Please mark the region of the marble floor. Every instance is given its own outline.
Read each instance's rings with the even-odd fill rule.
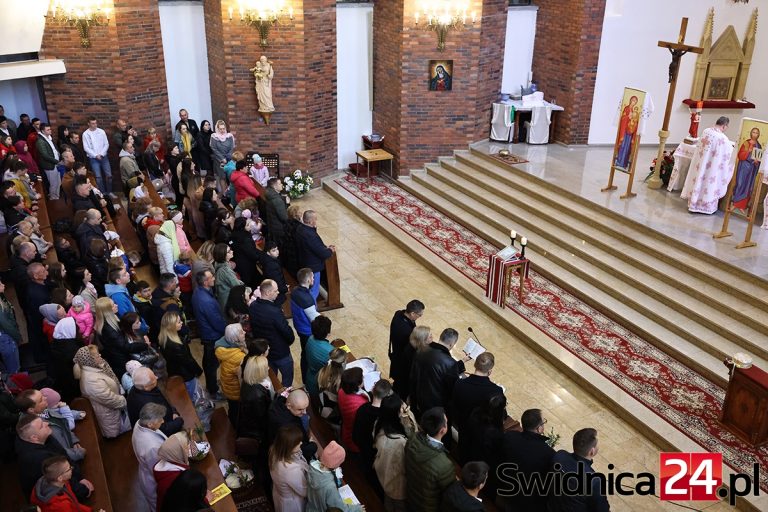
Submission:
[[[484,140],[471,145],[481,151],[494,153],[501,149],[508,149],[512,153],[526,158],[530,162],[516,166],[541,179],[578,194],[591,201],[710,254],[714,257],[738,267],[768,281],[768,230],[761,229],[762,216],[753,230],[752,239],[759,244],[755,247],[736,250],[735,245],[743,240],[747,221],[732,215],[729,230],[735,234],[728,238],[714,239],[712,234],[721,230],[723,219],[722,211],[712,215],[692,214],[687,211],[687,201],[680,198],[680,191],[668,192],[665,188],[658,190],[649,189],[643,182],[657,151],[654,147],[640,147],[638,157],[638,162],[633,189],[637,196],[630,199],[619,199],[626,190],[628,176],[617,172],[614,183],[619,189],[609,192],[600,192],[607,184],[613,147],[568,147],[557,144],[539,145],[495,143]]]
[[[387,351],[389,322],[394,311],[403,308],[408,300],[418,298],[426,304],[426,312],[418,323],[432,327],[435,337],[445,327],[454,327],[464,336],[471,325],[486,347],[496,355],[497,364],[491,377],[506,388],[510,414],[517,417],[527,408],[542,408],[550,426],[563,437],[557,447],[570,450],[570,439],[576,430],[590,426],[599,429],[600,450],[595,463],[596,470],[607,472],[609,462],[615,465],[614,473],[621,471],[637,473],[647,471],[658,475],[658,446],[646,439],[643,433],[618,417],[591,395],[439,279],[416,259],[410,256],[323,190],[314,190],[299,203],[318,212],[318,230],[325,242],[337,246],[344,308],[326,313],[334,322],[331,336],[344,338],[357,356],[372,356],[386,370],[388,366]],[[613,511],[636,511],[680,510],[680,508],[652,497],[617,497],[610,498]],[[733,510],[722,503],[686,502],[694,510]],[[297,343],[293,348],[295,360],[299,352]]]

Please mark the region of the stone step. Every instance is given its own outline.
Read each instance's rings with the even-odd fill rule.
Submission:
[[[535,267],[551,279],[569,289],[601,311],[617,313],[616,320],[642,336],[653,338],[659,347],[714,379],[719,378],[711,372],[716,371],[722,372],[722,359],[736,352],[746,350],[742,346],[712,332],[674,310],[661,314],[665,310],[664,304],[627,285],[605,271],[549,241],[543,239],[541,243],[528,245],[541,256],[532,259]],[[501,247],[508,242],[507,228],[510,224],[509,217],[467,196],[467,190],[472,184],[462,184],[465,188],[454,188],[430,175],[423,173],[414,173],[410,183],[404,180],[401,185],[448,216],[477,232],[482,231],[486,239]],[[703,355],[708,354],[707,363],[701,364],[688,358],[689,354]],[[755,354],[756,364],[762,364],[764,355]],[[561,273],[569,275],[568,281],[561,277]],[[430,191],[430,196],[424,195],[424,190]]]
[[[549,203],[562,212],[564,218],[577,219],[592,225],[595,231],[603,232],[613,239],[634,247],[646,255],[644,259],[664,261],[657,257],[662,254],[666,261],[688,274],[709,283],[711,287],[718,289],[768,313],[768,282],[733,266],[715,259],[697,249],[647,227],[571,192],[560,188],[555,184],[531,175],[512,166],[507,166],[476,149],[455,151],[455,160],[480,173],[475,178],[480,184],[484,181],[476,179],[481,175],[502,182],[517,190],[524,191],[529,196]]]
[[[572,253],[578,253],[587,259],[595,259],[607,271],[621,277],[628,276],[635,286],[642,286],[659,301],[674,300],[678,311],[699,316],[709,327],[716,330],[727,324],[732,325],[739,337],[748,340],[760,347],[768,347],[768,336],[762,333],[768,332],[768,313],[710,284],[710,279],[703,280],[687,274],[684,270],[656,257],[652,257],[620,239],[613,239],[606,233],[593,229],[591,223],[585,222],[574,216],[565,215],[552,203],[520,192],[498,180],[477,180],[470,167],[450,159],[441,159],[439,168],[433,165],[426,167],[439,179],[446,181],[451,175],[460,181],[456,188],[461,190],[466,182],[480,188],[473,194],[474,198],[499,211],[529,212],[536,216],[533,226],[553,241],[565,244],[569,242]],[[560,228],[559,235],[541,226],[541,221]],[[511,210],[496,199],[515,205]],[[647,278],[643,275],[638,283],[638,276],[642,273],[647,274]],[[714,309],[720,316],[710,314]]]

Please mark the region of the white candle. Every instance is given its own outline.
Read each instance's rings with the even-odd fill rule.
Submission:
[[[511,230],[510,232],[510,236],[513,240],[515,239],[517,234],[515,230]]]
[[[526,237],[522,237],[520,242],[522,246],[526,246],[527,244],[527,239]]]
[[[231,7],[230,6],[228,10],[229,20],[232,21],[233,19],[233,8]]]

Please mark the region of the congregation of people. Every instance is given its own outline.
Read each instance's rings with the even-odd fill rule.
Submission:
[[[527,480],[555,471],[593,471],[591,463],[598,450],[597,431],[588,427],[573,435],[573,452],[550,447],[541,409],[522,411],[519,424],[510,418],[504,388],[491,379],[496,361],[492,352],[454,358],[459,332],[447,326],[435,340],[431,327],[417,323],[426,307],[416,299],[394,314],[389,327],[389,375],[366,388],[363,369],[349,364],[348,344],[332,336],[333,321],[319,311],[325,263],[337,250],[318,235],[318,213],[290,204],[281,180],[256,154],[239,147],[224,121],[198,123],[181,109],[171,142],[165,143],[156,129],[149,126],[144,137],[124,119],[117,120],[110,137],[94,117],[83,130],[60,126],[55,140],[51,126],[23,114],[17,125],[0,111],[0,158],[3,170],[0,205],[8,235],[10,270],[2,279],[13,286],[15,300],[9,300],[0,282],[0,457],[16,461],[21,489],[29,504],[44,511],[88,511],[88,498],[99,491],[80,471],[87,452],[73,431],[86,414],[69,406],[78,396],[90,400],[99,432],[107,440],[129,435],[138,467],[141,510],[185,512],[210,509],[210,484],[190,460],[195,441],[165,392],[169,377],[180,377],[193,404],[214,403],[225,408],[238,442],[252,441],[244,459],[278,512],[364,509],[344,501],[338,491],[351,470],[372,489],[387,511],[476,511],[490,503],[509,511],[606,511],[610,505],[599,489],[581,496],[505,495],[510,479]],[[70,210],[67,229],[48,240],[41,229],[37,213],[52,206]],[[143,250],[137,255],[128,254],[108,221],[128,217]],[[322,445],[310,425],[311,414],[328,424],[336,439]],[[152,278],[138,279],[137,268],[147,266]],[[119,169],[120,187],[113,189],[112,167]],[[40,377],[34,382],[22,366],[33,366]],[[18,309],[23,310],[25,333],[18,320]],[[25,365],[19,346],[29,346]]]

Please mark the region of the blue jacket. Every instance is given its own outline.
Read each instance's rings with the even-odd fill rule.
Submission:
[[[299,268],[309,267],[313,272],[321,272],[324,268],[324,261],[332,256],[332,251],[326,246],[318,234],[316,228],[301,224],[298,229],[296,235],[296,244],[299,266]]]
[[[298,286],[291,291],[290,300],[290,305],[294,327],[298,333],[307,336],[311,335],[311,323],[314,318],[320,314],[316,311],[316,301],[312,296],[309,289],[302,286]],[[311,310],[308,316],[306,309]],[[309,308],[315,308],[314,310]]]
[[[269,349],[268,359],[274,361],[282,359],[290,355],[290,345],[295,341],[295,335],[285,317],[281,308],[272,302],[258,297],[249,307],[249,313],[252,331],[251,333],[254,338],[265,338],[269,343]]]
[[[122,318],[122,316],[129,312],[137,312],[126,287],[125,286],[109,283],[105,285],[106,295],[118,306],[118,310],[117,314],[118,318]],[[141,325],[140,330],[141,332],[146,334],[148,331],[148,326],[144,319],[140,316]]]
[[[207,342],[214,342],[221,338],[224,334],[226,322],[221,312],[219,304],[212,292],[201,286],[195,288],[192,297],[192,305],[198,328],[198,332],[202,341]]]

